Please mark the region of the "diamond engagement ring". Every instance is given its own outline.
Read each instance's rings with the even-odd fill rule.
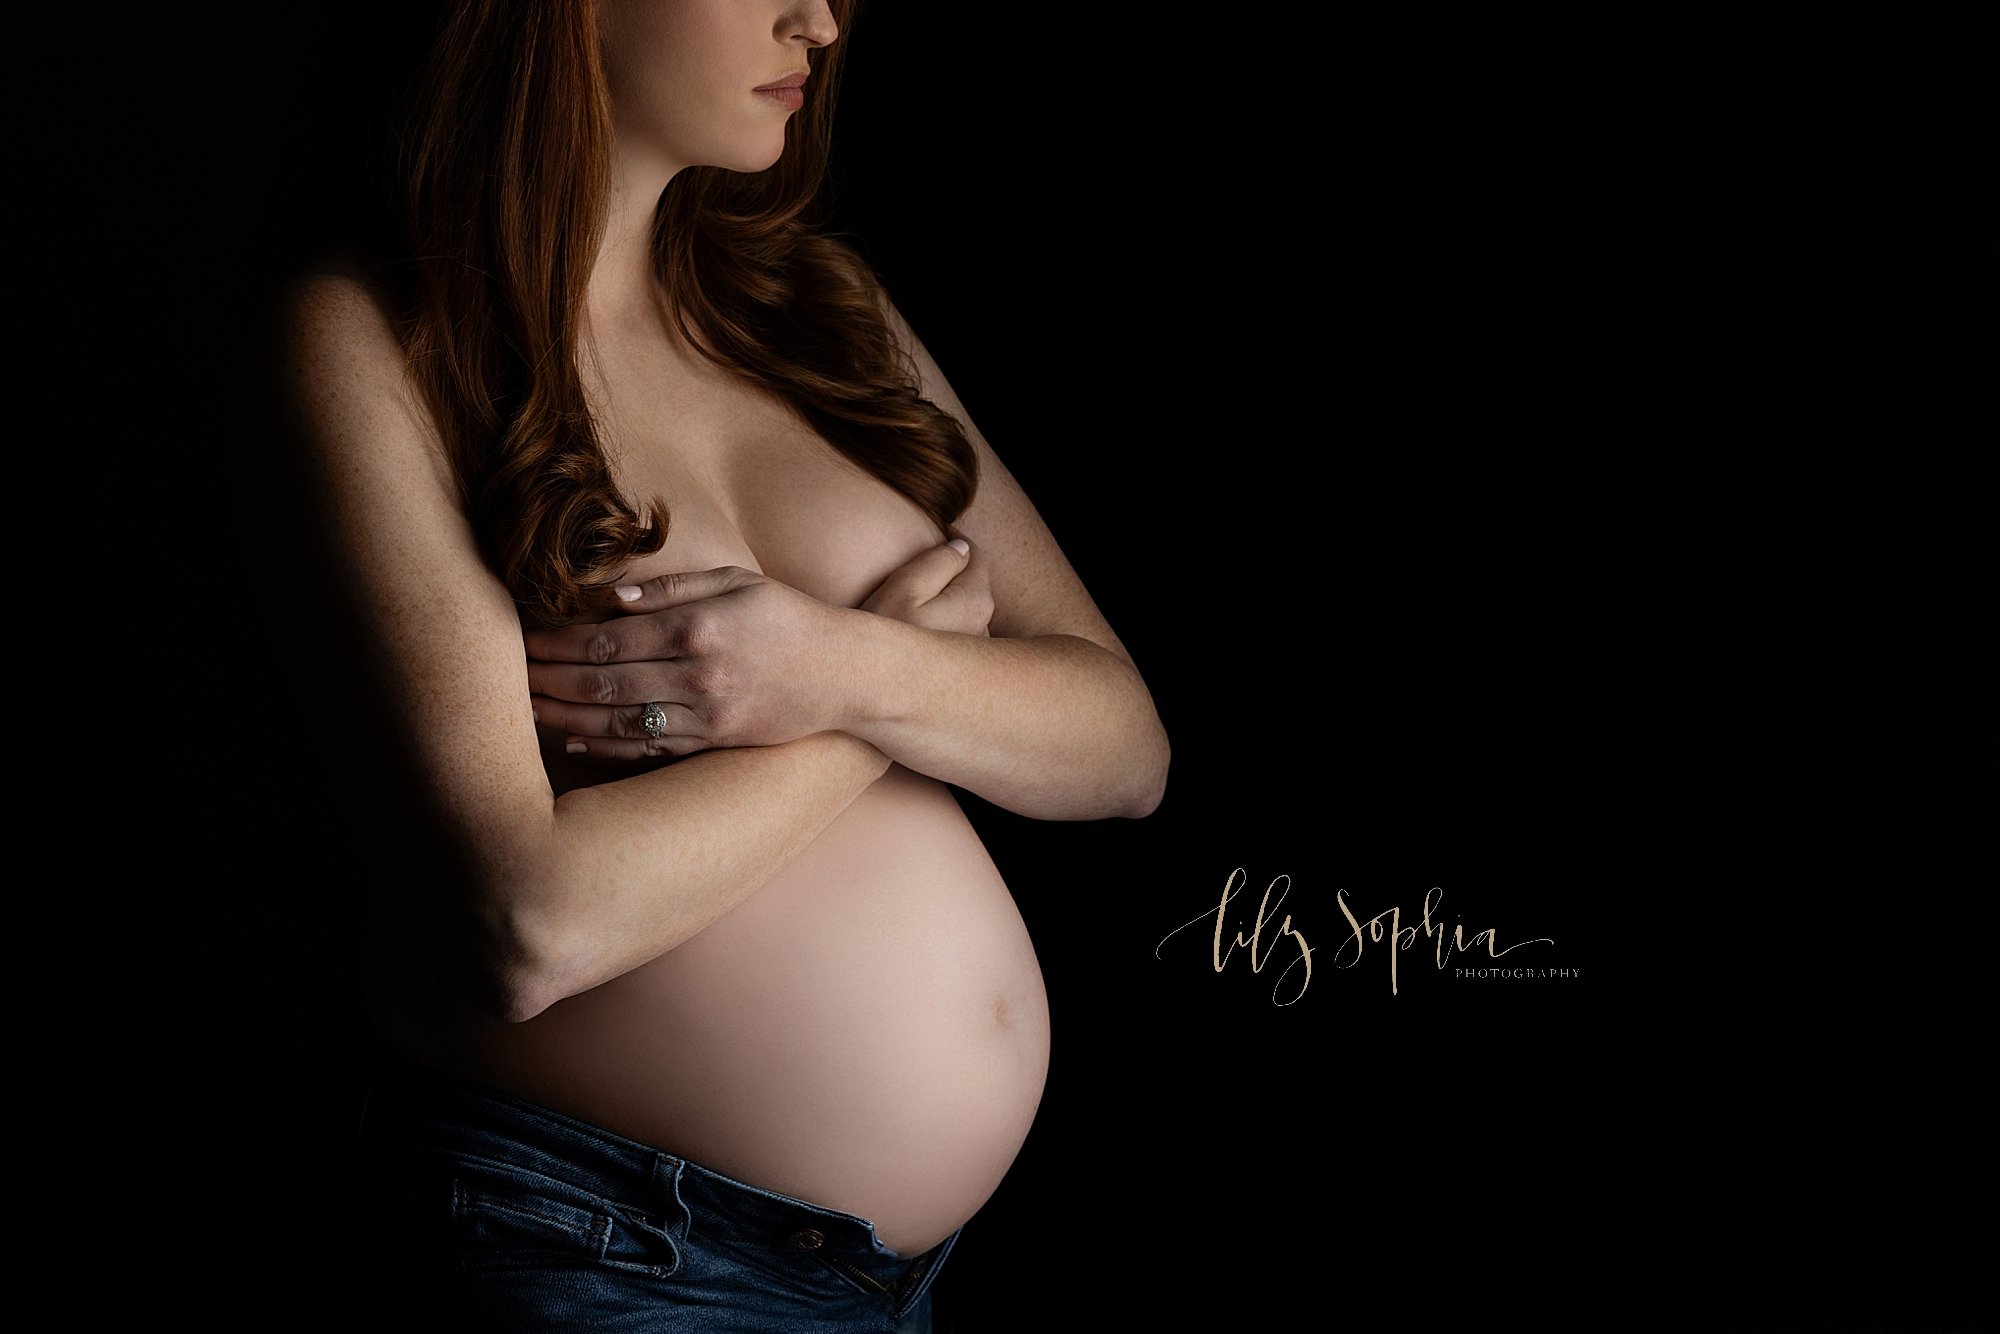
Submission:
[[[646,704],[641,720],[643,728],[649,737],[655,740],[663,739],[666,734],[666,716],[660,704],[654,702]]]

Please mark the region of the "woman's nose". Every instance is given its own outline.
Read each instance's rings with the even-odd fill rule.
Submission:
[[[809,46],[822,47],[832,44],[839,35],[839,29],[827,0],[799,0],[787,14],[787,36],[800,36]]]

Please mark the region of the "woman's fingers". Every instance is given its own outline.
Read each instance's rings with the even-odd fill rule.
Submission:
[[[969,543],[961,537],[954,537],[945,542],[919,553],[890,574],[860,606],[861,610],[904,619],[909,612],[934,598],[964,571],[971,559]]]
[[[531,657],[526,664],[530,693],[576,704],[609,707],[642,705],[650,701],[684,700],[690,697],[686,679],[689,665],[674,660],[595,664],[560,661],[542,661]]]
[[[982,571],[974,569],[945,589],[925,609],[925,622],[933,628],[949,629],[956,632],[990,637],[990,623],[995,609],[990,589]]]
[[[622,585],[615,590],[621,610],[630,613],[651,613],[728,592],[765,577],[754,571],[734,565],[703,570],[664,574],[633,584]]]
[[[602,622],[525,630],[523,637],[529,659],[599,664],[672,658],[688,651],[689,638],[701,621],[700,613],[682,608],[763,580],[763,576],[742,567],[728,566],[707,570],[668,574],[618,588],[619,606],[625,616]]]
[[[891,574],[859,609],[928,629],[975,635],[987,635],[993,611],[987,568],[981,556],[963,537],[953,532],[948,541],[918,554]]]
[[[669,736],[657,741],[650,739],[636,740],[592,736],[566,739],[565,753],[594,760],[640,760],[684,756],[707,748],[709,743],[700,737]]]
[[[646,741],[655,739],[645,726],[646,705],[611,707],[584,705],[544,695],[536,695],[532,701],[535,719],[540,725],[567,733],[567,739],[614,739]],[[708,731],[703,720],[685,704],[661,700],[652,702],[659,704],[662,737],[700,737]]]
[[[659,701],[661,737],[654,737],[646,730],[644,705],[612,708],[577,704],[539,695],[532,701],[536,723],[564,733],[565,753],[597,760],[637,760],[682,756],[704,749],[710,744],[699,717],[685,705]]]

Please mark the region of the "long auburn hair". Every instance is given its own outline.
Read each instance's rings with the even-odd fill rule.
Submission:
[[[404,343],[416,382],[434,416],[484,554],[528,617],[557,625],[604,606],[607,583],[634,559],[661,548],[670,516],[658,498],[641,511],[619,492],[589,408],[576,355],[587,287],[607,209],[612,122],[597,40],[595,0],[450,0],[400,114],[388,202]],[[656,271],[680,331],[710,358],[788,401],[832,447],[908,498],[943,528],[961,516],[977,489],[977,456],[955,419],[920,395],[914,368],[877,303],[878,278],[854,249],[817,228],[844,39],[808,53],[813,72],[805,106],[788,117],[784,153],[771,169],[752,174],[699,165],[676,173],[655,210],[653,245]],[[861,0],[829,0],[844,38]]]

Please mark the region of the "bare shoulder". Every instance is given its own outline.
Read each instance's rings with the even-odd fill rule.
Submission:
[[[296,276],[279,292],[274,303],[270,374],[292,434],[309,459],[323,465],[371,458],[378,466],[392,456],[405,466],[417,459],[449,491],[449,469],[430,415],[413,380],[392,303],[382,287],[357,265],[328,265]]]
[[[295,580],[313,578],[345,583],[360,577],[380,558],[423,537],[460,534],[465,522],[453,470],[411,372],[389,297],[363,270],[338,265],[301,272],[271,294],[265,305],[255,404],[238,436],[241,521],[259,565]]]
[[[929,387],[923,383],[928,378],[924,362],[919,360],[919,354],[924,352],[923,346],[912,328],[883,285],[878,281],[871,286],[871,294],[886,323],[899,350],[908,363],[921,388]],[[929,360],[925,352],[924,361]]]
[[[295,276],[281,292],[278,315],[295,338],[319,343],[329,350],[344,349],[382,359],[401,354],[386,293],[365,273],[349,269],[318,269]]]
[[[958,419],[981,458],[982,466],[991,451],[942,371],[884,286],[877,282],[872,292],[899,352],[904,360],[921,395]]]
[[[403,382],[406,375],[406,360],[388,298],[379,285],[357,268],[320,268],[294,276],[279,292],[272,312],[283,368],[299,377],[296,387],[312,394],[363,384],[385,387]]]

